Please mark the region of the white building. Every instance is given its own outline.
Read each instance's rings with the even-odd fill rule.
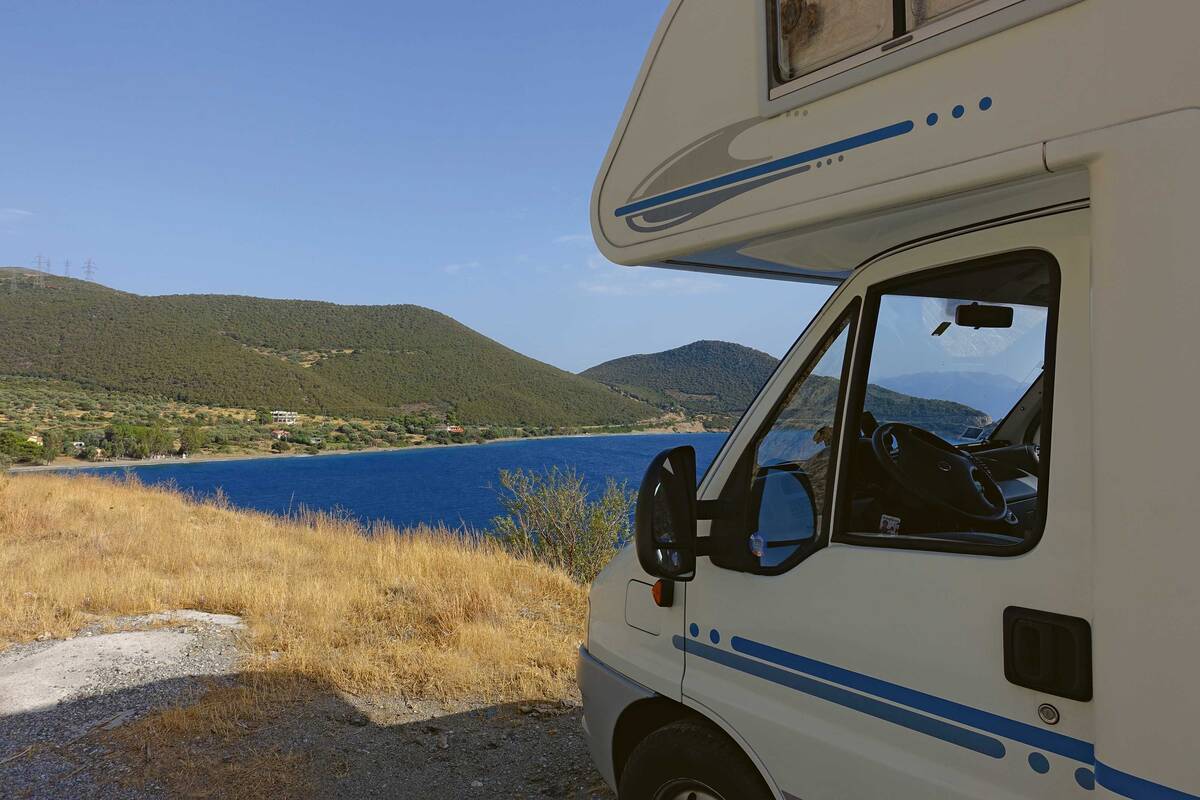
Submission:
[[[298,420],[298,413],[293,411],[288,411],[276,410],[272,412],[272,421],[277,424],[292,426],[296,425]]]

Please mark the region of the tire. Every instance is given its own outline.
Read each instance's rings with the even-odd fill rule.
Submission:
[[[741,749],[722,732],[705,722],[686,720],[669,724],[648,735],[632,752],[621,774],[618,793],[620,800],[772,800],[772,796],[755,766]]]

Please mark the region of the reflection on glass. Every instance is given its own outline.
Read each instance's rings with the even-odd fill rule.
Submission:
[[[776,0],[775,24],[778,35],[778,65],[781,79],[786,81],[828,65],[889,39],[893,32],[892,0]]]
[[[752,494],[758,507],[754,546],[761,545],[761,566],[777,566],[817,534],[819,513],[823,510],[829,467],[829,454],[836,437],[835,424],[842,369],[847,347],[849,322],[846,318],[830,334],[813,367],[798,379],[771,425],[756,445]]]
[[[812,540],[815,535],[816,516],[810,487],[803,472],[786,468],[765,470],[760,476],[755,491],[758,496],[758,528],[756,533],[760,541],[760,566],[775,566],[786,560],[799,546]]]
[[[951,13],[978,4],[984,0],[907,0],[907,20],[909,29],[917,28]]]

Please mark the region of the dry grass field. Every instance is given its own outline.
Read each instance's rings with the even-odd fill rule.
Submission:
[[[236,684],[216,687],[194,705],[155,714],[121,731],[131,752],[154,745],[160,755],[144,768],[181,791],[216,781],[248,797],[269,787],[277,794],[304,794],[300,788],[280,792],[284,782],[304,782],[304,773],[287,753],[263,753],[237,746],[306,692],[375,693],[448,701],[474,698],[491,703],[568,697],[574,692],[574,660],[586,615],[586,587],[547,567],[508,555],[492,542],[432,529],[399,532],[382,525],[367,532],[352,522],[320,514],[289,520],[197,502],[172,491],[94,478],[45,475],[0,476],[0,649],[41,637],[62,638],[103,619],[179,608],[240,615],[245,623],[245,658]],[[204,757],[183,746],[199,737],[216,744]]]
[[[368,535],[355,523],[320,514],[293,521],[196,502],[169,491],[92,478],[40,476],[0,477],[0,588],[0,646],[41,636],[64,637],[100,616],[117,616],[184,608],[240,615],[249,627],[250,670],[307,676],[348,691],[391,690],[444,699],[478,694],[491,701],[563,694],[573,682],[574,652],[583,632],[587,590],[559,572],[506,554],[486,539],[465,540],[457,534],[429,529],[401,532],[379,525]]]

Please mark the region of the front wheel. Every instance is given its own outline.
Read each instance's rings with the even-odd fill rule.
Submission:
[[[619,800],[771,800],[771,795],[754,765],[741,749],[722,733],[705,723],[686,720],[669,724],[647,736],[634,750],[626,764],[619,781]]]

